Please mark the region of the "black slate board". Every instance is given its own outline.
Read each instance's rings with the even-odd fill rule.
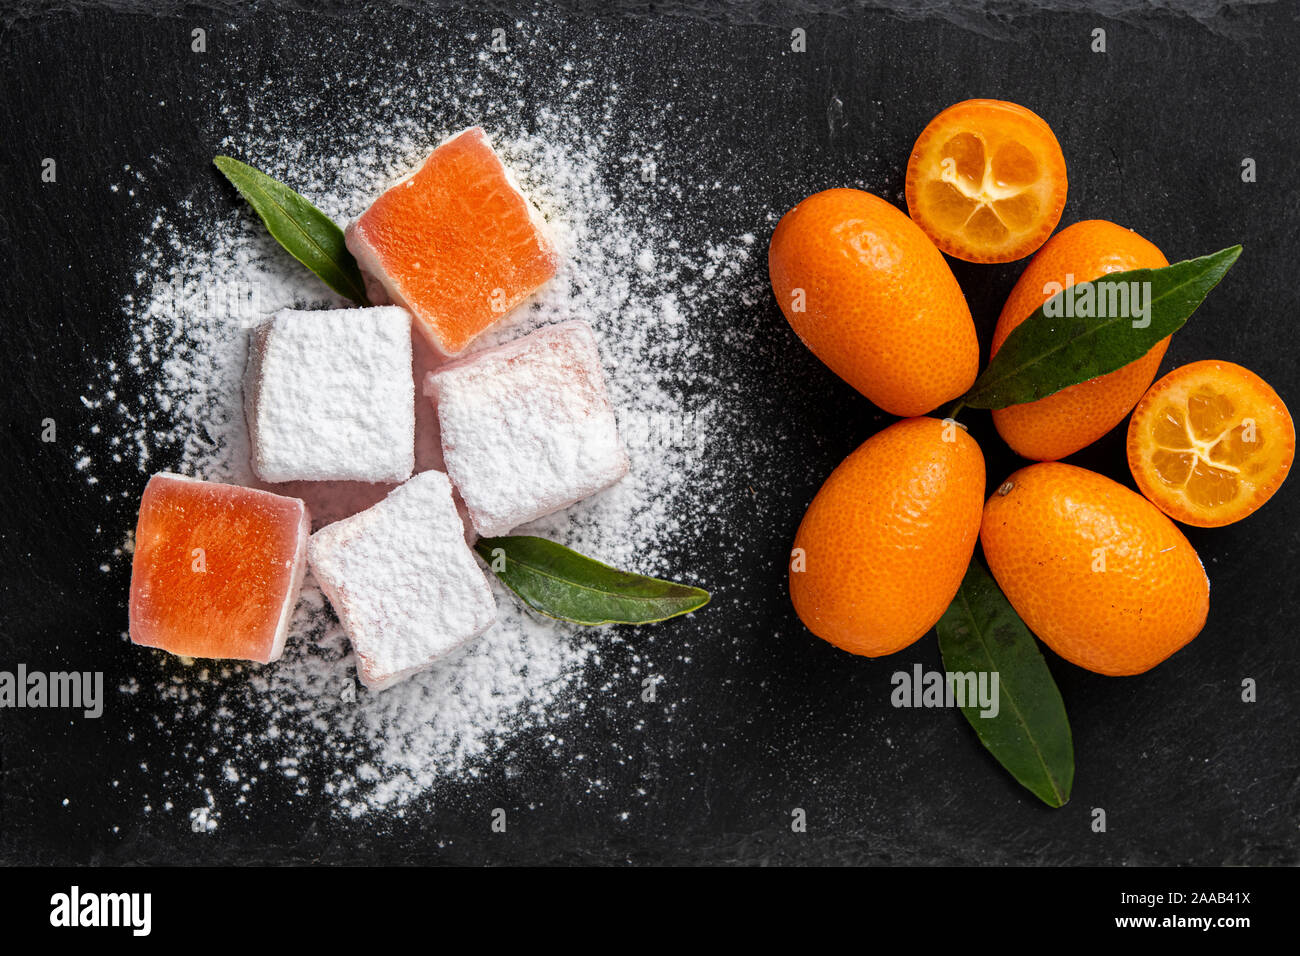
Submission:
[[[654,639],[691,647],[691,659],[666,675],[674,716],[630,733],[631,716],[611,702],[577,729],[600,791],[551,768],[532,740],[513,741],[515,775],[498,765],[400,818],[342,822],[326,806],[271,784],[212,833],[193,833],[186,815],[140,812],[163,769],[180,800],[190,799],[191,763],[138,771],[174,747],[150,728],[145,696],[115,698],[97,722],[48,711],[0,711],[0,861],[11,863],[367,862],[1298,863],[1296,692],[1300,671],[1294,624],[1298,505],[1294,478],[1258,516],[1224,530],[1188,532],[1212,578],[1212,609],[1204,634],[1173,659],[1142,678],[1103,679],[1047,655],[1071,713],[1079,769],[1072,801],[1061,811],[1046,810],[1001,773],[956,712],[894,711],[887,702],[889,672],[941,665],[933,636],[887,661],[854,660],[806,633],[788,607],[783,560],[803,509],[826,473],[887,418],[810,357],[769,302],[715,315],[719,335],[732,323],[763,323],[771,338],[756,354],[721,356],[741,379],[770,386],[750,411],[754,429],[800,420],[780,459],[738,460],[725,534],[679,543],[679,564],[716,588],[711,620],[671,622]],[[747,207],[780,212],[817,189],[865,180],[898,201],[905,158],[919,127],[943,106],[974,95],[1014,99],[1049,117],[1070,162],[1071,188],[1063,223],[1103,217],[1136,227],[1176,260],[1242,242],[1244,257],[1171,347],[1163,369],[1208,356],[1242,362],[1299,405],[1293,320],[1300,156],[1295,128],[1300,31],[1290,6],[1188,4],[1195,13],[1050,13],[1011,4],[957,4],[948,15],[917,18],[834,5],[781,9],[663,4],[577,5],[568,16],[520,9],[535,27],[611,48],[609,71],[635,100],[653,104],[669,80],[690,112],[669,149],[671,163],[703,180],[733,176],[733,152],[765,155],[757,171],[746,166]],[[489,29],[511,6],[477,14],[374,7],[363,16],[264,4],[247,11],[190,7],[153,15],[120,5],[18,6],[0,18],[0,169],[5,437],[0,462],[0,668],[103,669],[109,689],[148,666],[122,642],[128,569],[99,573],[100,553],[130,527],[143,477],[128,463],[104,485],[133,494],[108,502],[75,471],[69,448],[96,422],[77,392],[98,364],[122,351],[121,304],[146,210],[182,200],[213,175],[208,164],[227,125],[214,114],[215,92],[282,76],[307,84],[346,61],[312,55],[326,37],[338,51],[386,37],[393,58],[435,57],[470,24]],[[955,266],[984,341],[1021,266]],[[106,179],[156,153],[148,204],[105,191]],[[1120,429],[1072,460],[1128,483]],[[982,412],[968,418],[987,455],[991,486],[1017,466]],[[771,225],[707,203],[697,211],[709,227],[769,236]],[[189,30],[206,25],[211,52],[197,63],[189,50]],[[507,837],[489,833],[489,809],[505,806],[514,822]],[[808,30],[808,53],[783,59],[793,25]],[[58,185],[40,183],[40,160],[60,156]],[[42,419],[55,418],[62,438],[51,446],[38,441]],[[808,833],[791,833],[791,808],[807,809]],[[1259,682],[1259,702],[1239,701],[1244,677]],[[1241,182],[1242,157],[1257,160],[1258,183]],[[1089,52],[1096,27],[1107,30],[1108,54]],[[1106,809],[1108,832],[1092,833],[1093,808]],[[647,790],[624,821],[626,796]]]

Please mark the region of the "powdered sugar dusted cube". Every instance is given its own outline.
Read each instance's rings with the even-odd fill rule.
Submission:
[[[253,332],[245,382],[245,403],[250,432],[253,470],[263,481],[332,481],[403,482],[414,469],[414,394],[410,314],[396,307],[317,311],[282,310]]]
[[[352,642],[362,683],[379,690],[426,668],[451,651],[486,630],[495,620],[495,605],[489,586],[467,543],[446,474],[427,470],[406,482],[373,507],[321,529],[311,536],[308,550],[311,568]]]
[[[609,401],[597,346],[590,328],[579,320],[545,327],[512,342],[471,355],[427,374],[424,391],[436,402],[446,469],[465,503],[476,531],[485,536],[502,535],[519,525],[568,506],[616,482],[628,472],[628,462]]]

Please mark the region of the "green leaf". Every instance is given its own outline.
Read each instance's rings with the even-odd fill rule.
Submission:
[[[227,156],[216,156],[213,162],[260,216],[270,233],[288,252],[327,284],[330,288],[361,306],[369,305],[359,267],[346,247],[342,230],[309,201],[287,186],[254,168]]]
[[[585,625],[616,623],[641,624],[656,622],[693,611],[707,604],[711,595],[702,589],[622,571],[596,561],[549,540],[532,536],[508,536],[478,539],[475,548],[496,575],[530,607],[546,616]]]
[[[1181,327],[1236,260],[1243,249],[1238,244],[1210,255],[1157,269],[1142,269],[1109,274],[1091,282],[1078,283],[1057,293],[1010,333],[962,403],[971,407],[995,409],[1037,400],[1060,390],[1116,370],[1142,357],[1157,343]],[[1132,283],[1140,283],[1149,312],[1142,319],[1136,319],[1110,296],[1122,286],[1132,289]],[[1099,316],[1066,315],[1068,310],[1119,313]],[[1090,295],[1094,304],[1090,309],[1084,304]]]
[[[938,623],[937,630],[945,670],[949,673],[985,672],[998,674],[999,705],[996,716],[982,716],[978,703],[961,709],[985,747],[1019,782],[1051,807],[1059,808],[1068,801],[1075,776],[1072,737],[1062,698],[1035,640],[989,574],[976,560],[972,561],[957,595]]]

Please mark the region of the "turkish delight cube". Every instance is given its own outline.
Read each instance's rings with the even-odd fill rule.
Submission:
[[[424,392],[436,403],[446,470],[464,502],[476,531],[485,537],[503,534],[519,525],[564,508],[615,483],[627,473],[628,462],[608,396],[597,344],[589,327],[582,321],[569,321],[542,328],[519,339],[463,357],[426,375]]]
[[[404,482],[414,469],[415,418],[410,315],[396,307],[316,311],[282,310],[253,331],[245,382],[245,404],[250,434],[253,470],[265,482],[312,481]]]
[[[483,572],[466,542],[463,524],[455,505],[447,476],[435,470],[416,475],[369,509],[326,526],[311,536],[308,553],[313,574],[336,612],[354,648],[360,680],[369,687],[379,690],[426,668],[488,628],[495,620],[495,603]]]
[[[251,488],[204,481],[176,474],[160,473],[152,476],[143,493],[135,535],[129,608],[129,635],[133,643],[162,649],[185,657],[238,659],[269,663],[282,656],[289,621],[303,580],[311,515],[302,501]]]
[[[473,339],[556,274],[559,259],[542,217],[518,188],[481,127],[472,127],[443,142],[414,173],[381,194],[346,231],[346,243],[367,277],[368,287],[378,282],[391,301],[410,310],[428,341],[446,358],[460,353]]]

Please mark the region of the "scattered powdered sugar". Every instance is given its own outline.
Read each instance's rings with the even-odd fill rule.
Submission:
[[[544,104],[524,114],[514,93],[524,68],[480,57],[459,87],[455,65],[390,69],[384,89],[357,93],[351,105],[323,120],[298,100],[241,91],[221,93],[226,113],[242,119],[221,147],[298,189],[342,225],[358,215],[379,192],[414,167],[440,140],[468,122],[482,122],[525,192],[544,214],[564,258],[559,275],[474,345],[476,349],[505,342],[542,325],[578,318],[590,323],[597,337],[631,472],[612,488],[526,528],[627,570],[662,574],[699,513],[708,513],[722,465],[703,454],[725,424],[725,389],[707,380],[696,316],[743,271],[754,252],[752,235],[698,242],[655,214],[655,187],[631,201],[611,184],[617,175],[634,181],[637,164],[658,152],[654,132],[618,131],[616,87],[595,89],[592,70],[560,69]],[[558,757],[566,752],[561,724],[580,715],[603,678],[592,679],[604,652],[624,639],[617,628],[575,628],[532,615],[493,579],[499,622],[452,659],[378,694],[357,687],[351,647],[310,573],[293,617],[285,656],[273,666],[201,661],[185,667],[137,648],[140,678],[127,686],[179,753],[193,758],[207,804],[197,825],[215,826],[217,804],[251,804],[270,775],[299,795],[326,795],[338,812],[355,817],[383,807],[395,812],[446,781],[477,773],[521,732]],[[180,209],[159,209],[145,238],[123,316],[128,329],[123,354],[109,358],[82,401],[109,425],[101,441],[76,448],[74,464],[93,484],[99,455],[134,464],[142,475],[168,469],[220,481],[254,485],[241,396],[248,328],[278,309],[335,307],[345,304],[269,239],[249,209],[215,203],[205,186]],[[310,500],[317,525],[370,503],[388,489],[362,487],[360,500],[332,515]],[[118,562],[130,559],[130,528],[110,529]],[[649,668],[648,649],[628,653],[632,669]],[[137,495],[144,478],[120,495]]]

